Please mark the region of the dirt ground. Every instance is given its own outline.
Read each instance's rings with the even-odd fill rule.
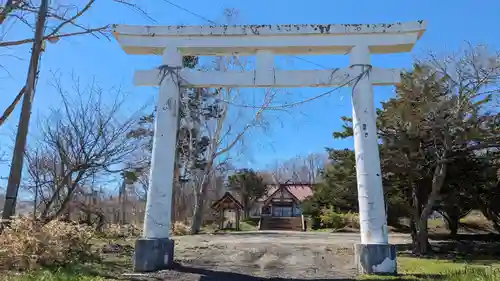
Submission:
[[[150,280],[207,281],[246,281],[269,280],[316,280],[320,281],[333,280],[352,280],[356,275],[353,253],[353,245],[359,241],[359,234],[347,234],[286,232],[273,232],[269,233],[245,233],[217,235],[204,235],[179,237],[175,238],[176,243],[175,256],[177,263],[174,269],[148,275]],[[392,244],[399,244],[408,243],[410,238],[405,235],[393,235],[390,239]],[[144,276],[131,275],[131,279],[144,280]]]

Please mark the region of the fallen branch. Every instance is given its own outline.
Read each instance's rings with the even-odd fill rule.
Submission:
[[[13,101],[6,109],[3,114],[0,118],[0,126],[2,126],[11,114],[23,95],[24,95],[25,89],[25,87],[23,87],[19,92]]]

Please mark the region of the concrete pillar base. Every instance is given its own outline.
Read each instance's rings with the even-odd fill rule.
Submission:
[[[396,252],[396,246],[387,244],[355,244],[355,262],[357,267],[360,274],[383,274],[394,275],[397,273]]]
[[[174,241],[167,238],[141,238],[135,241],[135,251],[133,257],[133,272],[152,272],[169,268],[173,265],[174,245]]]

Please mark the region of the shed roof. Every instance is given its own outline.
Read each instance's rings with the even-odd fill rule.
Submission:
[[[226,192],[220,199],[216,201],[212,204],[212,208],[217,210],[219,209],[221,204],[228,201],[233,204],[236,208],[243,209],[243,205],[229,192]]]

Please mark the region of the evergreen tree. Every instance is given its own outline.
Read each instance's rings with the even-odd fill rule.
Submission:
[[[228,180],[231,191],[232,190],[239,194],[240,199],[244,209],[244,217],[248,219],[250,210],[257,200],[263,197],[267,194],[268,186],[264,182],[263,178],[258,174],[254,171],[250,169],[241,169],[234,174],[228,177]]]

